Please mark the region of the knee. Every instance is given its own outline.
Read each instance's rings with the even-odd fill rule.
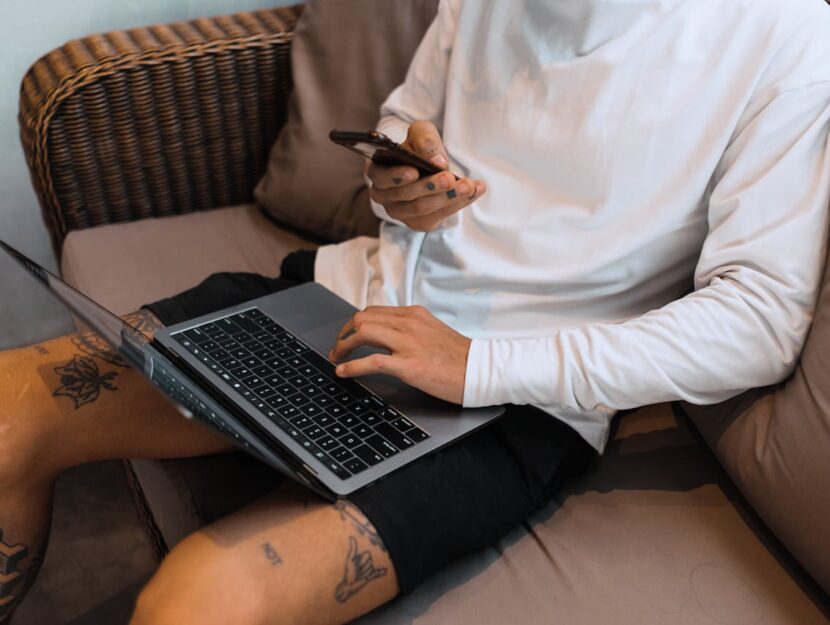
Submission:
[[[266,615],[264,590],[258,580],[246,571],[228,550],[217,548],[201,534],[197,533],[176,546],[153,577],[138,596],[130,625],[180,625],[191,623],[202,625],[255,625],[293,623],[289,609],[278,615]]]
[[[53,472],[47,462],[47,455],[39,442],[40,436],[31,421],[27,423],[27,419],[19,419],[7,418],[0,408],[0,492],[27,484],[33,484],[48,478]],[[30,421],[34,419],[34,415],[26,415]]]

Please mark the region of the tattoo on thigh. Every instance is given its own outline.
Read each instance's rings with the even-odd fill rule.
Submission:
[[[351,522],[360,535],[368,538],[372,545],[376,546],[383,552],[387,551],[385,545],[374,527],[356,506],[347,501],[340,500],[335,504],[335,508],[340,514],[342,520]]]
[[[349,536],[349,550],[346,560],[344,574],[335,591],[336,600],[340,603],[346,602],[370,582],[386,575],[388,569],[375,567],[369,550],[360,552],[355,537]]]
[[[76,410],[87,404],[94,402],[99,398],[102,388],[111,391],[118,390],[113,381],[117,378],[118,373],[114,371],[102,373],[92,358],[75,356],[71,362],[54,368],[55,373],[60,376],[60,387],[53,392],[54,397],[64,396],[73,400]]]
[[[270,543],[264,543],[262,547],[265,558],[269,561],[272,566],[276,566],[281,565],[283,561],[274,548]]]
[[[89,331],[77,334],[72,339],[73,344],[86,355],[98,358],[112,364],[125,368],[129,366],[117,352],[97,333]],[[137,330],[146,335],[152,336],[155,331],[163,327],[153,313],[147,310],[140,310],[123,317],[124,320]]]
[[[16,545],[8,544],[3,540],[3,530],[0,528],[0,623],[7,623],[23,594],[24,576],[19,567],[20,562],[28,556],[28,547],[20,544]]]

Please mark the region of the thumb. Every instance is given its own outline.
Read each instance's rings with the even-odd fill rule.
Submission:
[[[432,122],[423,120],[414,122],[409,128],[407,138],[403,145],[419,156],[439,167],[446,169],[448,165],[448,157],[442,139],[438,130]]]

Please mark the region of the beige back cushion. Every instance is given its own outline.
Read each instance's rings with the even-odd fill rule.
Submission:
[[[292,68],[295,85],[290,104],[288,120],[272,149],[266,173],[255,190],[256,201],[277,221],[326,240],[337,241],[360,235],[377,236],[378,221],[371,210],[363,175],[363,159],[330,142],[327,135],[332,128],[347,130],[370,130],[377,124],[380,106],[391,91],[402,82],[414,52],[437,11],[438,0],[309,0],[296,31],[292,49]]]
[[[813,324],[795,374],[781,386],[750,391],[722,404],[706,407],[683,405],[686,411],[748,500],[777,536],[826,591],[830,591],[830,272],[826,272]]]

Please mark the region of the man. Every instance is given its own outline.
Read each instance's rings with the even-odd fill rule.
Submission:
[[[344,623],[411,589],[447,561],[492,542],[549,498],[560,483],[605,446],[613,411],[658,401],[716,402],[747,388],[778,382],[791,371],[809,327],[824,255],[830,173],[827,130],[830,123],[830,14],[821,0],[546,0],[446,0],[414,59],[405,83],[387,99],[379,129],[451,172],[419,180],[412,169],[369,167],[374,212],[385,221],[379,239],[361,238],[287,258],[281,279],[222,274],[195,289],[150,306],[132,319],[149,330],[312,278],[364,309],[348,323],[329,357],[338,362],[360,344],[379,345],[390,353],[339,365],[342,377],[386,372],[439,397],[466,405],[510,404],[501,421],[334,506],[315,501],[306,508],[285,490],[190,537],[174,549],[139,599],[133,623]],[[46,534],[51,484],[60,470],[81,462],[116,457],[178,457],[229,450],[227,440],[175,416],[135,373],[120,369],[107,351],[83,334],[0,355],[0,526],[6,563],[1,605],[14,605],[36,569]]]

